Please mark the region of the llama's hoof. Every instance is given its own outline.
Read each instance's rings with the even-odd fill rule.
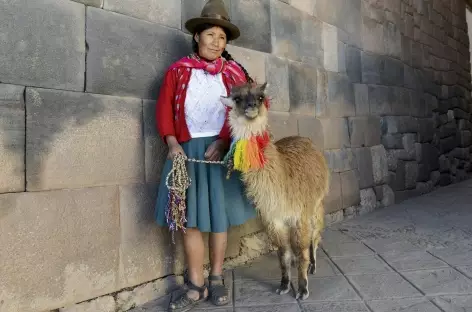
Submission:
[[[305,290],[298,291],[296,295],[296,300],[305,300],[309,297],[309,293],[308,289],[303,289]]]
[[[287,294],[290,290],[290,288],[289,284],[285,285],[281,284],[283,285],[280,285],[278,289],[276,291],[277,294],[282,295]]]
[[[308,267],[308,273],[312,275],[314,275],[316,272],[316,264],[314,264],[310,263]]]

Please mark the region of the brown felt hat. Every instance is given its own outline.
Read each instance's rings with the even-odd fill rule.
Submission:
[[[232,23],[230,21],[229,15],[225,7],[223,0],[208,0],[204,6],[201,13],[200,17],[192,18],[188,20],[185,24],[186,29],[193,34],[198,26],[202,24],[210,24],[224,28],[229,32],[229,38],[226,40],[234,40],[240,36],[240,31],[238,27]]]

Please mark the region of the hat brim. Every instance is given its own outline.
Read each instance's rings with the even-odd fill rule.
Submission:
[[[210,24],[224,28],[229,32],[230,38],[227,38],[228,41],[237,39],[240,35],[240,31],[238,27],[230,22],[222,19],[212,18],[200,17],[196,17],[198,18],[193,18],[188,20],[185,24],[186,29],[193,34],[198,26],[202,24]]]

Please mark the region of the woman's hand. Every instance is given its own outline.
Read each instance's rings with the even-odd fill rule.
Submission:
[[[224,143],[221,139],[217,139],[219,140],[214,141],[208,148],[205,154],[205,159],[211,161],[218,161],[222,158],[224,149]]]
[[[185,156],[185,153],[183,149],[180,144],[179,144],[175,138],[176,137],[169,136],[168,138],[167,136],[167,141],[169,149],[168,156],[169,159],[173,159],[177,154],[180,154]]]

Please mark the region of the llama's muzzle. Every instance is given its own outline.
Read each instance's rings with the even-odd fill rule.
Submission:
[[[257,107],[247,107],[245,110],[245,114],[247,118],[251,119],[255,119],[258,115],[259,114],[258,109]]]

